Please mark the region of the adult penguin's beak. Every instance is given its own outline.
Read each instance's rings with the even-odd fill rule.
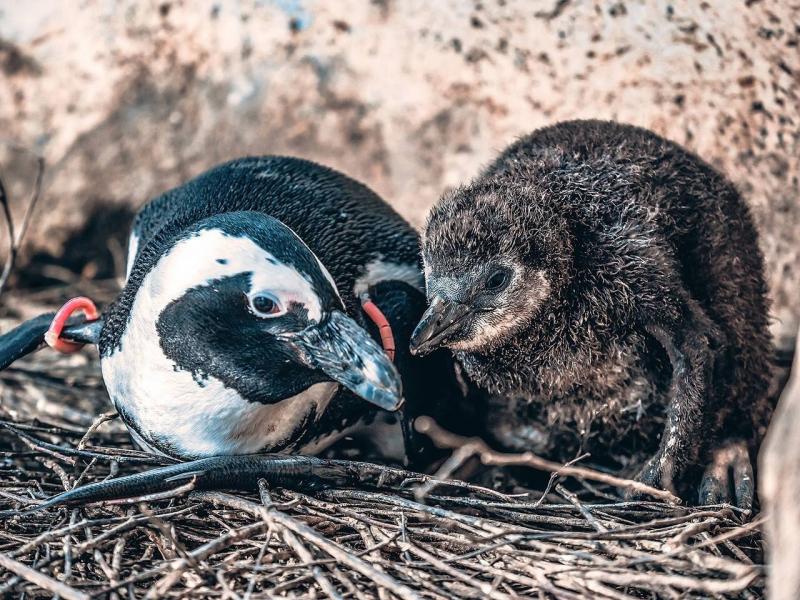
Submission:
[[[325,320],[291,336],[290,341],[298,351],[302,362],[312,369],[319,370],[363,399],[385,410],[395,411],[402,405],[402,386],[399,373],[385,353],[359,325],[341,311],[335,310]]]

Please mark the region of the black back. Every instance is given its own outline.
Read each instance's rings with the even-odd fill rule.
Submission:
[[[214,168],[154,199],[141,210],[134,223],[133,231],[139,238],[137,258],[124,289],[116,303],[110,307],[100,343],[101,354],[106,355],[119,344],[136,291],[147,273],[192,224],[216,214],[238,211],[258,211],[274,217],[292,229],[310,248],[330,272],[342,296],[349,314],[364,323],[352,291],[356,279],[364,274],[367,263],[379,258],[394,263],[419,265],[418,238],[411,226],[369,188],[341,173],[306,160],[289,157],[270,156],[239,159]]]

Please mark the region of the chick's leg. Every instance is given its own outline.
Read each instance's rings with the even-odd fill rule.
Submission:
[[[666,412],[667,420],[658,451],[644,466],[637,477],[642,482],[673,491],[687,466],[697,463],[701,451],[707,446],[711,432],[704,431],[707,422],[706,413],[712,406],[714,357],[719,347],[719,336],[714,325],[694,301],[686,298],[680,310],[673,311],[671,318],[651,320],[644,329],[667,351],[672,368],[672,376],[669,401]]]
[[[752,463],[750,458],[747,444],[740,440],[730,440],[715,449],[710,462],[705,471],[700,484],[698,500],[699,504],[732,504],[744,510],[752,510],[755,491],[755,482]]]

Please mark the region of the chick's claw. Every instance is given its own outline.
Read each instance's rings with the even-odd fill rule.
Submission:
[[[747,445],[740,441],[725,443],[713,453],[712,460],[706,469],[699,487],[699,504],[730,504],[745,510],[751,510],[753,504],[755,485],[752,463],[749,456]]]

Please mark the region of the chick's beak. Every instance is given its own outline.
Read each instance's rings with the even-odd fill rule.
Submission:
[[[313,369],[322,371],[333,380],[341,384],[363,399],[385,410],[394,411],[402,405],[402,386],[399,373],[384,352],[358,324],[340,311],[333,311],[328,319],[292,337],[291,341],[298,351],[302,362]]]
[[[448,341],[458,330],[464,319],[471,311],[468,305],[445,300],[440,297],[436,296],[413,332],[410,342],[410,350],[412,354],[421,356],[431,352]]]

